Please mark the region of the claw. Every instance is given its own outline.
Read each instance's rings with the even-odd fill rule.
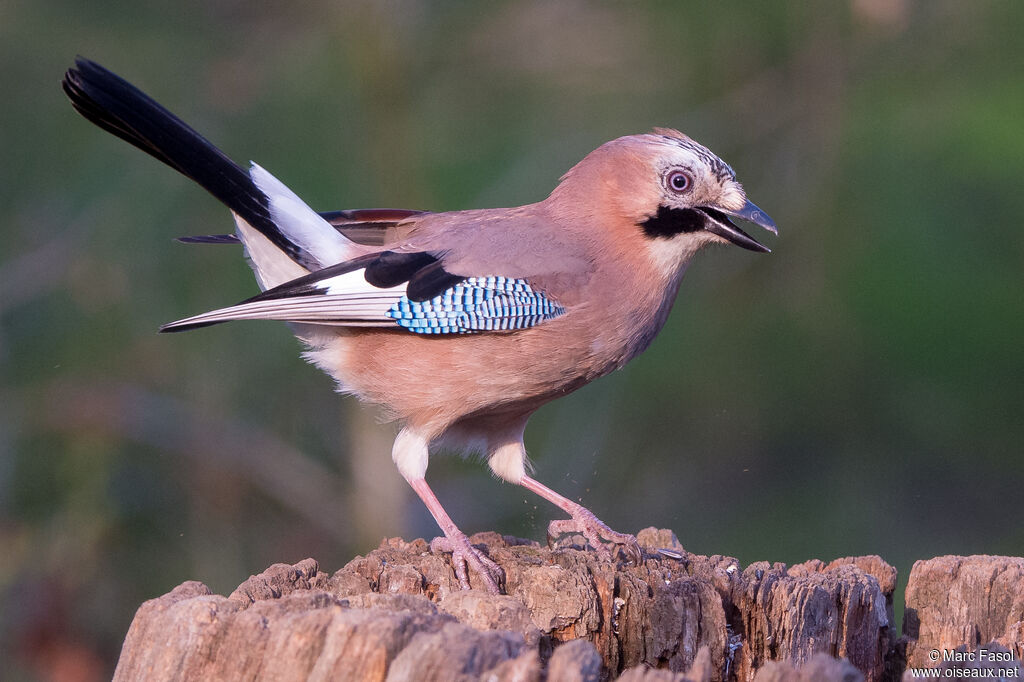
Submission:
[[[629,560],[638,565],[643,559],[643,554],[635,536],[616,532],[612,530],[585,507],[557,493],[538,481],[529,476],[523,475],[518,484],[548,500],[569,514],[572,519],[552,521],[548,526],[549,545],[552,538],[568,533],[579,533],[583,535],[603,560],[611,560],[612,554],[608,546],[617,547],[625,554]],[[602,538],[608,539],[607,544]]]
[[[451,553],[453,567],[461,588],[465,590],[471,589],[467,568],[470,567],[484,582],[489,592],[493,594],[501,594],[500,584],[504,581],[504,573],[501,567],[480,550],[474,547],[469,541],[466,535],[460,533],[453,537],[435,537],[430,544],[431,552],[435,554],[442,553]]]
[[[635,536],[614,531],[601,521],[592,512],[582,507],[573,511],[571,519],[551,521],[548,528],[549,539],[568,533],[581,533],[603,560],[611,561],[613,557],[611,548],[616,548],[622,552],[630,562],[639,565],[642,561],[643,554]]]

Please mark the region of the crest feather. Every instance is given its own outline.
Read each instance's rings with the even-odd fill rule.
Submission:
[[[676,129],[663,127],[654,127],[652,131],[654,134],[681,140],[688,142],[694,142],[691,138]]]

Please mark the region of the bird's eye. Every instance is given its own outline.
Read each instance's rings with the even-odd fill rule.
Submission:
[[[688,191],[691,187],[693,183],[691,176],[685,172],[676,170],[670,173],[667,178],[668,187],[674,192],[681,193]]]

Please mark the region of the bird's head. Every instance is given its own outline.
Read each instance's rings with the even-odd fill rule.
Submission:
[[[599,147],[565,175],[553,198],[559,194],[588,195],[591,211],[612,217],[616,236],[631,241],[642,239],[654,257],[668,270],[675,270],[704,245],[712,243],[730,243],[753,251],[768,252],[768,248],[742,230],[730,218],[746,220],[777,234],[774,222],[747,198],[731,167],[708,149],[675,129],[656,128],[652,133],[619,138]]]

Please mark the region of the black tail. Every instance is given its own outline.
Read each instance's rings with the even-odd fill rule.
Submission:
[[[273,222],[269,211],[267,198],[252,181],[248,173],[207,140],[170,112],[134,86],[95,62],[79,57],[65,75],[62,85],[74,108],[88,120],[144,151],[195,181],[303,266],[313,270],[320,266],[286,237]]]

